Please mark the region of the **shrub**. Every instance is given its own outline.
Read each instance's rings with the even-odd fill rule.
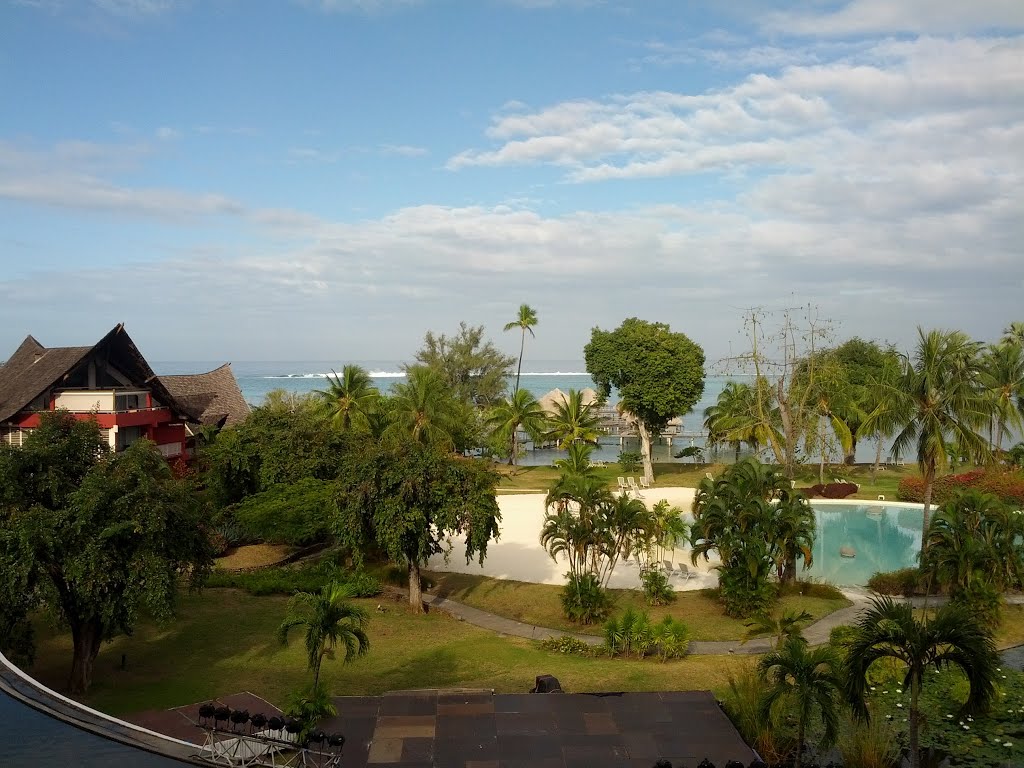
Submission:
[[[988,581],[976,581],[967,587],[954,590],[951,595],[951,602],[960,603],[974,613],[983,617],[985,622],[994,627],[1001,625],[1003,600],[1001,591]]]
[[[911,567],[889,572],[877,572],[870,577],[867,586],[873,591],[879,594],[910,597],[917,593],[921,579],[921,574],[919,568]]]
[[[634,654],[641,659],[654,644],[654,635],[648,614],[629,607],[620,617],[608,619],[604,626],[605,647],[609,654],[613,656],[621,654],[625,655]]]
[[[301,723],[302,729],[298,735],[299,744],[304,744],[309,735],[315,728],[318,722],[325,718],[334,716],[338,713],[332,702],[330,694],[323,685],[314,687],[304,688],[294,692],[289,696],[284,712],[288,716],[296,719]]]
[[[842,758],[842,767],[847,768],[891,768],[899,764],[900,746],[895,732],[890,724],[879,716],[867,722],[855,720],[842,729],[837,748]]]
[[[561,636],[546,638],[540,642],[541,648],[548,651],[568,655],[573,655],[589,657],[594,655],[594,647],[579,638],[569,635],[561,635]]]
[[[764,580],[752,587],[747,576],[747,572],[741,569],[719,569],[719,595],[728,616],[739,618],[770,614],[777,596],[777,586]]]
[[[333,506],[333,483],[311,478],[307,478],[294,483],[280,483],[263,492],[250,496],[227,510],[248,538],[268,543],[301,546],[325,540],[330,532],[330,510]]]
[[[642,461],[642,457],[639,452],[627,451],[623,451],[619,453],[618,462],[621,470],[625,473],[631,473],[639,471]]]
[[[939,506],[955,499],[960,492],[971,489],[993,494],[1005,502],[1024,506],[1024,475],[1019,471],[1000,471],[975,470],[967,472],[939,477],[933,482],[931,504]],[[897,491],[897,497],[904,501],[923,503],[924,493],[924,480],[919,477],[905,477],[900,481]]]
[[[662,621],[653,627],[653,638],[658,650],[658,654],[663,662],[671,658],[678,658],[684,656],[688,651],[690,639],[690,634],[687,626],[682,622],[670,616],[665,616]]]
[[[212,588],[235,588],[242,589],[255,596],[278,595],[291,595],[298,591],[319,592],[323,586],[332,581],[337,581],[351,588],[352,597],[371,597],[380,594],[381,588],[380,582],[363,572],[347,573],[329,561],[315,564],[277,567],[246,573],[231,573],[214,570],[205,585]]]
[[[827,582],[807,581],[796,581],[779,587],[780,595],[785,596],[797,595],[832,600],[842,600],[846,598],[840,589],[834,585]]]
[[[642,589],[648,605],[657,606],[668,604],[676,599],[676,594],[669,582],[667,575],[659,569],[650,567],[644,569],[641,574]]]
[[[742,737],[768,765],[782,765],[795,750],[796,746],[795,730],[781,707],[773,707],[765,718],[761,708],[768,686],[758,675],[753,667],[745,667],[738,674],[730,675],[727,690],[723,698],[723,707]]]
[[[565,616],[576,623],[591,624],[604,619],[609,615],[612,605],[611,597],[601,586],[597,576],[588,573],[576,579],[567,573],[568,582],[561,590],[561,600]]]

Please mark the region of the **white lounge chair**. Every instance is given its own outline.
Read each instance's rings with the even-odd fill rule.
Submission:
[[[640,487],[644,490],[650,490],[650,485],[646,478],[647,477],[640,476],[639,481]]]
[[[629,486],[628,490],[632,492],[636,498],[642,498],[642,493],[641,489],[638,485],[635,478],[632,476],[627,477],[628,485]]]
[[[688,566],[684,563],[679,563],[678,566],[679,571],[679,575],[686,581],[697,576],[696,572],[690,570]]]
[[[618,485],[618,490],[623,493],[627,493],[630,490],[628,486],[624,477],[617,477]]]

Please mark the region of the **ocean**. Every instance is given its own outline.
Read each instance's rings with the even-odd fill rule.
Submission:
[[[386,394],[397,383],[404,380],[401,361],[392,360],[355,360],[351,361],[249,361],[232,363],[232,369],[245,399],[252,405],[259,405],[270,391],[277,389],[298,393],[306,393],[326,388],[326,377],[350,363],[359,365],[368,371],[379,389]],[[525,359],[519,385],[539,398],[556,388],[564,392],[595,386],[582,360],[535,360]],[[727,381],[740,377],[710,376],[706,378],[703,396],[690,413],[683,416],[683,432],[690,435],[703,432],[703,410],[716,402]],[[619,437],[605,437],[593,456],[594,460],[615,461],[621,450],[640,451],[637,439],[626,438],[621,446]],[[153,362],[153,367],[158,375],[206,372],[217,365],[207,362],[178,361]],[[705,440],[700,437],[676,438],[670,446],[663,438],[653,448],[654,459],[659,462],[678,461],[672,454],[689,445],[703,446]],[[552,449],[528,450],[522,464],[547,464],[560,457],[560,453]],[[857,460],[866,462],[874,460],[874,443],[863,442],[858,445]],[[732,450],[722,449],[719,460],[732,461]],[[610,401],[615,403],[616,397],[613,391]]]

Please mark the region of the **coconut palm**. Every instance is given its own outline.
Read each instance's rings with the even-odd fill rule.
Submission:
[[[641,549],[647,549],[650,545],[653,526],[651,514],[643,500],[621,493],[599,507],[599,526],[608,533],[608,546],[600,565],[598,576],[603,588],[607,586],[619,558]]]
[[[802,558],[804,571],[811,567],[813,559],[812,553],[816,530],[814,513],[807,499],[800,493],[787,486],[775,489],[775,495],[778,499],[775,505],[775,514],[769,531],[776,553],[776,570],[780,583],[792,583],[796,580],[797,560]]]
[[[319,593],[300,591],[290,601],[287,614],[278,631],[279,640],[283,644],[287,643],[289,632],[296,627],[304,626],[306,630],[305,643],[309,668],[314,674],[313,690],[318,689],[320,670],[324,656],[334,658],[337,646],[343,646],[345,651],[344,661],[349,663],[355,656],[365,654],[369,648],[369,641],[364,629],[367,622],[367,616],[364,610],[347,602],[350,595],[346,588],[335,581],[325,585]]]
[[[396,384],[391,402],[391,422],[382,435],[386,439],[400,439],[410,437],[416,442],[427,445],[435,445],[452,451],[455,446],[455,436],[466,415],[461,403],[454,397],[442,378],[431,369],[424,366],[412,366],[407,369],[405,382]]]
[[[652,545],[649,555],[656,561],[664,559],[667,551],[675,549],[679,544],[688,541],[689,527],[683,519],[683,509],[672,505],[667,500],[662,499],[654,505],[651,511],[651,535]]]
[[[904,455],[912,445],[916,445],[917,460],[924,478],[923,531],[928,527],[932,491],[938,469],[948,464],[947,443],[954,443],[961,453],[980,461],[990,454],[988,443],[979,432],[989,423],[992,412],[991,401],[982,385],[978,352],[981,345],[959,331],[925,331],[919,328],[919,340],[913,360],[905,360],[902,373],[894,383],[882,383],[879,404],[865,422],[868,432],[883,422],[899,424],[892,449],[896,455]],[[927,544],[927,538],[922,536],[922,554]]]
[[[759,420],[755,388],[748,383],[727,382],[715,403],[704,410],[704,426],[708,433],[709,444],[714,445],[727,443],[735,450],[735,461],[739,461],[741,447],[745,442],[755,453],[763,445],[772,444],[773,437],[781,442],[781,438],[775,425]],[[768,411],[769,419],[772,412]]]
[[[842,661],[833,646],[825,645],[810,650],[807,641],[798,633],[788,635],[779,647],[762,657],[758,665],[758,672],[769,686],[761,703],[762,718],[767,721],[773,708],[780,702],[794,707],[797,725],[797,745],[794,768],[801,768],[804,743],[807,724],[816,710],[821,718],[824,728],[822,744],[829,747],[835,741],[839,729],[838,696],[843,687],[841,673]]]
[[[370,415],[376,407],[380,393],[373,385],[371,377],[363,368],[357,365],[345,365],[340,376],[334,370],[327,378],[328,388],[324,390],[316,390],[316,394],[324,404],[334,424],[341,430],[358,429],[368,430]]]
[[[1003,439],[1009,428],[1019,435],[1024,429],[1024,345],[1005,343],[989,346],[982,359],[982,383],[992,399],[995,433],[992,445],[995,450],[1001,452]]]
[[[525,336],[528,331],[532,337],[536,337],[532,329],[538,322],[537,314],[533,309],[526,304],[520,305],[517,319],[504,325],[504,330],[507,331],[517,328],[521,329],[522,334],[521,343],[521,349],[518,363],[514,394],[518,392],[520,379],[523,356],[525,345]]]
[[[594,446],[588,443],[576,442],[567,446],[566,457],[555,461],[554,466],[560,470],[561,477],[574,476],[582,476],[593,477],[596,473],[596,469],[590,459]]]
[[[803,610],[798,613],[794,611],[785,611],[779,616],[772,614],[766,614],[756,617],[745,623],[747,630],[740,641],[742,645],[752,639],[767,636],[774,637],[773,650],[777,650],[788,637],[800,636],[804,626],[815,619],[811,614]]]
[[[889,595],[873,599],[870,608],[862,613],[855,627],[855,634],[847,646],[846,675],[846,695],[857,717],[868,719],[865,697],[868,671],[879,659],[894,659],[907,667],[902,688],[910,691],[910,705],[908,714],[911,768],[920,768],[919,736],[921,689],[927,669],[953,665],[961,670],[969,686],[969,694],[962,708],[964,714],[984,710],[994,697],[997,669],[999,662],[991,630],[976,613],[961,604],[950,603],[938,609],[932,617],[917,620],[909,603],[896,603]]]
[[[1024,347],[1024,322],[1011,322],[1004,332],[1001,342]]]
[[[510,446],[509,465],[516,465],[519,447],[518,434],[521,429],[534,441],[540,440],[547,427],[547,415],[534,396],[527,390],[516,390],[512,393],[511,397],[493,408],[486,420],[486,425],[500,435],[508,436]]]
[[[599,419],[595,403],[585,403],[581,392],[571,388],[564,399],[554,404],[555,410],[549,420],[550,425],[547,438],[557,442],[560,449],[564,450],[573,442],[580,441],[596,445],[601,432]]]

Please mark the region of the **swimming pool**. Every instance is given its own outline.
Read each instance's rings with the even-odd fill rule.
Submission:
[[[840,586],[864,586],[874,572],[895,570],[916,565],[922,537],[922,509],[920,505],[877,502],[824,502],[816,500],[812,502],[815,512],[817,529],[813,554],[813,565],[808,571],[800,571],[801,578],[806,576]]]

